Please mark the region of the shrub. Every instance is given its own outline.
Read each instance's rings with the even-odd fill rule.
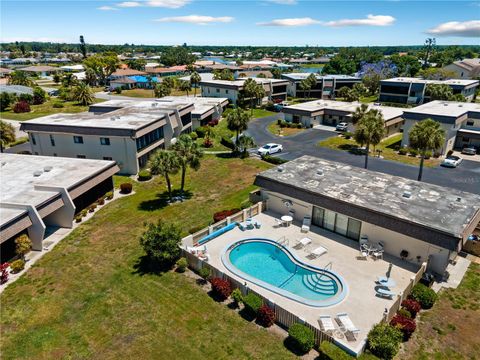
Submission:
[[[37,86],[33,90],[33,104],[37,105],[39,104],[43,104],[45,101],[47,97],[47,93],[41,88]]]
[[[420,283],[419,283],[414,286],[410,295],[410,299],[411,298],[417,301],[418,301],[423,309],[430,309],[433,305],[437,299],[437,294],[430,288]]]
[[[120,184],[120,192],[123,194],[127,194],[131,193],[133,187],[131,183],[124,183]]]
[[[214,278],[210,280],[210,281],[212,288],[213,293],[215,297],[222,301],[226,300],[231,294],[232,293],[232,289],[230,284],[228,281],[221,278]]]
[[[408,153],[408,149],[406,148],[401,148],[398,150],[398,154],[401,155],[406,155]]]
[[[7,282],[9,277],[8,268],[11,265],[7,262],[0,264],[0,284],[3,284]]]
[[[300,124],[297,124],[296,127],[297,129],[301,129],[302,128],[302,124],[298,123]]]
[[[286,160],[278,157],[274,157],[270,155],[262,155],[262,160],[263,160],[270,163],[277,165],[282,164],[288,161]]]
[[[5,92],[1,92],[0,95],[0,111],[5,111],[15,99],[15,96],[16,95]]]
[[[231,139],[227,137],[222,137],[221,140],[221,144],[226,147],[233,150],[235,149],[235,145],[232,139]]]
[[[415,330],[416,329],[416,325],[415,320],[405,317],[401,315],[397,314],[393,318],[390,323],[390,325],[395,327],[397,328],[402,332],[403,336],[403,340],[406,341],[409,339]]]
[[[15,239],[15,253],[20,256],[24,256],[30,251],[32,247],[32,243],[28,236],[26,234],[22,234]]]
[[[269,327],[273,325],[275,321],[275,312],[271,308],[266,305],[262,305],[258,310],[257,315],[257,320],[260,325],[264,327]]]
[[[105,198],[106,200],[110,200],[113,199],[113,193],[114,192],[110,191],[105,194]]]
[[[439,158],[441,154],[439,153],[441,152],[436,151],[433,153],[433,157],[435,158]]]
[[[432,152],[430,151],[426,151],[424,155],[425,160],[426,159],[430,159],[432,156]]]
[[[410,319],[412,319],[412,315],[407,309],[403,308],[402,308],[397,311],[397,315]]]
[[[179,245],[181,238],[181,231],[176,225],[164,223],[160,219],[156,224],[150,223],[146,225],[146,229],[140,237],[140,244],[143,248],[149,259],[162,267],[169,268],[179,259],[181,252]]]
[[[282,119],[277,119],[277,125],[279,125],[280,126],[282,122]]]
[[[367,339],[369,348],[372,353],[380,358],[388,360],[393,358],[397,353],[403,338],[402,332],[398,329],[389,325],[390,324],[381,323],[376,325],[375,325],[368,335]]]
[[[320,345],[319,349],[321,354],[320,359],[325,360],[353,360],[353,357],[348,354],[343,350],[334,344],[330,342],[326,341],[323,341]]]
[[[229,216],[231,216],[241,211],[240,209],[236,208],[229,210],[223,210],[219,212],[214,213],[213,218],[214,223],[218,222],[222,220],[223,220]]]
[[[448,157],[452,155],[453,154],[453,150],[449,150],[446,155]]]
[[[74,217],[76,223],[80,223],[82,221],[82,217],[81,215],[77,215],[76,217],[75,215],[75,219]]]
[[[191,132],[190,135],[191,139],[195,141],[196,140],[198,139],[198,136],[196,132]]]
[[[410,156],[416,157],[418,155],[418,151],[416,149],[410,148],[409,151]]]
[[[213,146],[213,141],[211,139],[205,138],[203,144],[203,145],[205,148],[209,148]]]
[[[81,217],[85,217],[87,215],[87,211],[88,210],[85,209],[81,210],[80,215]]]
[[[116,94],[121,94],[122,90],[122,88],[120,87],[116,87],[114,90]]]
[[[203,229],[205,227],[200,225],[198,226],[197,226],[190,228],[188,232],[190,233],[188,234],[193,234]]]
[[[53,102],[52,107],[55,108],[62,108],[64,107],[64,103],[63,103],[59,101],[55,101],[57,102]]]
[[[313,348],[315,341],[314,334],[312,330],[304,325],[299,323],[297,323],[290,326],[288,331],[289,337],[294,347],[304,353],[308,352]]]
[[[25,266],[25,261],[21,259],[20,259],[13,261],[10,265],[10,267],[13,273],[17,273],[23,270]]]
[[[210,276],[210,269],[206,267],[202,267],[198,272],[198,274],[205,282]]]
[[[240,289],[238,288],[237,288],[233,290],[231,295],[234,302],[237,306],[241,303],[243,302],[243,296]]]
[[[213,119],[215,120],[212,120],[208,122],[208,126],[214,127],[214,126],[218,125],[219,121],[218,119]]]
[[[141,181],[146,181],[151,179],[152,177],[151,172],[148,170],[141,170],[138,174],[138,180]]]
[[[256,315],[258,310],[262,306],[263,302],[261,298],[260,297],[253,293],[248,293],[247,295],[243,297],[243,302],[247,311],[251,313]]]
[[[177,271],[181,273],[185,272],[185,271],[188,266],[188,262],[186,258],[182,257],[176,262],[177,267]]]
[[[24,113],[29,112],[31,111],[30,106],[27,101],[17,101],[19,102],[15,103],[13,110],[16,113]]]
[[[91,205],[88,207],[88,212],[93,213],[96,207],[96,204],[95,203]]]
[[[279,125],[281,129],[282,128],[285,128],[286,127],[288,123],[285,121],[281,121]]]
[[[18,100],[21,101],[27,102],[28,104],[32,104],[33,102],[33,95],[27,94],[26,93],[18,95]]]
[[[105,204],[105,200],[102,198],[101,198],[97,200],[97,204],[100,205],[104,205]]]
[[[401,305],[402,305],[404,309],[405,309],[411,314],[412,318],[415,318],[417,314],[421,309],[421,306],[419,302],[413,299],[407,299],[403,301],[402,301]]]
[[[196,133],[199,138],[204,138],[206,131],[205,127],[200,127],[196,129]]]
[[[353,133],[351,132],[346,131],[348,132],[344,132],[343,135],[345,139],[350,139],[353,135]]]

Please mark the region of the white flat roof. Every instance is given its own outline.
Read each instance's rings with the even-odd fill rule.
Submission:
[[[11,203],[25,205],[32,205],[36,207],[58,195],[58,192],[35,190],[35,185],[40,185],[64,187],[68,189],[116,165],[114,161],[68,158],[0,153],[0,162],[2,190],[0,193],[0,204],[7,203]],[[0,205],[0,214],[1,224],[5,223],[26,211],[19,209],[7,209]]]
[[[465,86],[472,85],[480,82],[477,80],[460,79],[438,80],[432,80],[410,77],[394,77],[396,78],[385,79],[381,82],[387,82],[410,83],[416,83],[437,84],[458,85]]]
[[[435,100],[416,107],[409,109],[404,109],[404,113],[412,113],[430,115],[444,116],[453,117],[458,117],[468,112],[475,112],[480,114],[480,104],[474,103],[455,102],[449,101],[445,101]]]

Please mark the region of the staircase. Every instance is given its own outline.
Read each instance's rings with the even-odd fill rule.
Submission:
[[[335,295],[338,289],[337,283],[327,275],[324,273],[321,274],[317,273],[309,273],[311,274],[304,275],[302,279],[303,282],[306,287],[315,292],[327,295]]]

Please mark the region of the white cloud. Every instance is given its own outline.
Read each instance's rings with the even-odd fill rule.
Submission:
[[[313,19],[309,17],[304,17],[306,18],[296,18],[276,19],[268,22],[258,23],[257,24],[257,25],[262,26],[269,26],[290,27],[305,26],[310,25],[317,24],[321,23],[317,20]]]
[[[439,36],[448,36],[471,37],[480,37],[480,20],[474,20],[470,21],[460,22],[455,21],[443,23],[431,29],[427,30],[428,34]]]
[[[129,8],[146,6],[149,7],[158,7],[169,8],[174,9],[182,7],[186,5],[192,1],[190,0],[151,0],[147,1],[124,1],[115,5],[119,7]]]
[[[124,2],[123,2],[116,4],[119,7],[130,8],[135,7],[139,7],[143,5],[139,2],[135,1],[126,1]]]
[[[120,10],[116,8],[111,6],[102,6],[97,8],[98,10],[107,11],[117,11]]]
[[[279,4],[284,5],[296,5],[298,3],[297,0],[266,0],[267,2]]]
[[[213,23],[227,23],[232,22],[235,18],[226,16],[224,17],[217,17],[197,15],[187,15],[189,16],[166,17],[154,20],[158,22],[170,22],[187,23],[201,25],[205,25]]]
[[[321,23],[325,26],[335,27],[356,26],[388,26],[393,24],[397,20],[393,17],[388,15],[375,15],[369,14],[366,18],[362,19],[344,19],[333,21],[325,22]]]

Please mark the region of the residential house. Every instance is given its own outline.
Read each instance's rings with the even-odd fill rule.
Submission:
[[[475,79],[480,77],[480,58],[474,58],[472,59],[465,59],[458,61],[456,61],[444,67],[445,70],[452,71],[456,74],[455,78],[460,79]]]
[[[289,81],[288,90],[288,95],[295,97],[305,97],[309,96],[313,98],[326,99],[334,99],[337,95],[339,89],[343,87],[352,88],[356,83],[360,83],[362,81],[359,77],[344,75],[326,75],[314,74],[317,80],[315,85],[309,90],[301,90],[300,83],[313,73],[288,73],[281,75],[282,79],[285,79]]]

